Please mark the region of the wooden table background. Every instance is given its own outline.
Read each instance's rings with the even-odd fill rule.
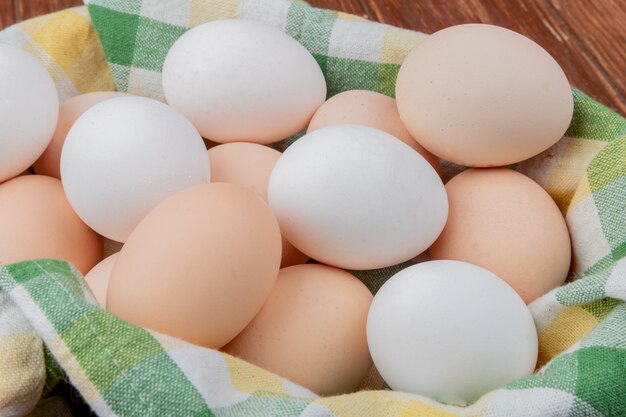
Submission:
[[[604,104],[626,115],[626,0],[400,0],[308,0],[311,5],[339,10],[363,16],[373,20],[401,27],[430,33],[451,25],[474,22],[490,23],[510,28],[531,38],[547,49],[563,68],[571,83]],[[31,17],[82,4],[82,0],[0,0],[0,28]]]

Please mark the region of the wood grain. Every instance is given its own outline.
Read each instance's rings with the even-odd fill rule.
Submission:
[[[16,0],[17,4],[18,20],[23,20],[40,15],[49,13],[71,7],[79,6],[84,3],[80,0]],[[1,1],[8,1],[6,0],[0,0]]]
[[[8,26],[15,22],[16,18],[13,0],[0,0],[0,28]]]
[[[571,83],[604,104],[626,115],[626,24],[626,1],[619,0],[447,0],[444,8],[439,0],[359,0],[368,18],[399,27],[431,33],[452,25],[467,23],[489,23],[509,28],[527,36],[545,48],[561,65]],[[310,0],[310,3],[321,7],[336,8],[334,0]]]
[[[594,64],[603,75],[616,94],[614,98],[620,105],[621,113],[626,114],[625,106],[626,102],[626,1],[620,1],[557,0],[552,0],[550,4],[561,18],[570,31],[572,37],[584,53]],[[589,26],[593,27],[593,31],[588,30],[583,22],[590,22]]]
[[[369,16],[361,2],[358,0],[336,0],[332,1],[326,1],[324,6],[319,5],[314,1],[308,1],[308,3],[314,6],[319,7],[323,7],[329,9],[336,10],[356,15],[367,18],[369,18]]]
[[[476,22],[495,24],[506,27],[526,35],[544,47],[562,66],[571,83],[604,104],[626,115],[626,23],[626,0],[447,0],[443,2],[436,0],[308,0],[312,5],[346,12],[366,17],[372,20],[414,30],[430,33],[451,25]],[[0,28],[21,20],[69,7],[81,5],[82,0],[0,0]]]

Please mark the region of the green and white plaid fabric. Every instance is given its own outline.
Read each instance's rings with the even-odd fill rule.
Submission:
[[[100,416],[334,416],[338,417],[479,416],[626,416],[626,120],[574,89],[575,115],[566,136],[549,150],[514,167],[534,179],[551,194],[565,215],[573,242],[574,260],[572,281],[540,298],[530,305],[539,334],[540,349],[539,366],[536,374],[489,393],[468,408],[444,406],[422,397],[381,389],[380,379],[371,378],[363,391],[349,395],[321,398],[291,382],[232,357],[134,326],[96,307],[80,275],[65,263],[48,259],[0,267],[0,289],[22,313],[50,353],[43,355],[50,385],[59,378],[60,369]],[[113,88],[111,74],[120,90],[161,99],[160,69],[167,50],[186,29],[205,21],[221,18],[247,18],[269,23],[296,38],[313,53],[326,75],[331,95],[347,89],[362,88],[391,94],[401,60],[425,35],[374,23],[348,15],[312,8],[305,3],[282,0],[91,0],[88,5],[93,27],[84,9],[75,9],[28,21],[0,33],[0,41],[19,45],[37,55],[53,74],[63,98],[81,92]],[[392,273],[405,266],[355,273],[375,292]],[[448,176],[458,168],[448,166]],[[0,342],[0,364],[4,353]],[[102,50],[94,34],[99,34]],[[106,71],[105,56],[111,72]]]
[[[325,74],[330,95],[349,89],[365,89],[393,95],[396,76],[403,58],[414,45],[424,38],[423,34],[372,23],[350,15],[311,7],[305,3],[282,0],[244,0],[236,1],[176,0],[166,2],[155,0],[86,0],[92,18],[101,40],[113,75],[120,90],[162,100],[161,73],[163,62],[172,44],[189,28],[209,20],[235,18],[256,20],[275,27],[289,34],[306,47],[314,56]]]

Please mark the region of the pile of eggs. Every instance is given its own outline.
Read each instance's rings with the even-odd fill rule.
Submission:
[[[35,58],[20,49],[0,45],[0,264],[45,257],[67,260],[83,273],[102,307],[124,319],[150,329],[235,355],[324,395],[355,391],[374,365],[391,388],[423,395],[451,404],[468,404],[492,389],[534,372],[537,356],[537,333],[526,304],[565,281],[570,267],[570,241],[565,221],[551,197],[530,178],[502,166],[516,163],[543,152],[562,137],[572,118],[573,102],[567,79],[555,61],[538,45],[519,34],[494,26],[473,24],[447,28],[427,38],[410,53],[399,70],[395,99],[369,91],[346,91],[326,100],[326,81],[314,57],[294,39],[275,29],[252,21],[226,20],[203,24],[185,33],[172,47],[164,63],[162,80],[166,103],[120,93],[99,92],[78,96],[59,104],[53,80]],[[413,259],[415,263],[390,278],[374,296],[349,270],[368,270],[396,265]],[[443,185],[441,160],[470,167]],[[268,145],[308,130],[292,144],[282,154]],[[102,260],[105,246],[122,249]],[[18,175],[31,167],[37,175]]]

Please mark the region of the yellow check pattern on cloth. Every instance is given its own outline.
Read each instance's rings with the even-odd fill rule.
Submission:
[[[98,309],[79,274],[63,261],[41,260],[0,267],[0,415],[24,415],[61,376],[71,382],[100,416],[272,416],[276,415],[358,417],[391,416],[626,416],[626,120],[574,89],[575,115],[566,136],[549,150],[515,167],[545,187],[564,213],[573,241],[575,279],[535,301],[530,307],[539,332],[540,347],[539,368],[535,374],[489,393],[468,408],[449,407],[418,396],[381,389],[380,379],[370,378],[366,390],[347,395],[321,398],[295,384],[233,357],[139,328]],[[426,35],[365,21],[356,17],[310,7],[306,3],[281,0],[92,0],[87,8],[77,8],[27,21],[0,32],[0,42],[20,46],[38,56],[53,76],[62,100],[89,91],[117,89],[162,100],[160,72],[165,51],[185,30],[204,21],[221,18],[243,18],[259,20],[289,33],[312,52],[325,73],[331,94],[357,87],[391,94],[401,59]],[[357,273],[374,293],[391,274],[407,265],[392,268]],[[447,175],[452,175],[458,167],[446,166]]]

